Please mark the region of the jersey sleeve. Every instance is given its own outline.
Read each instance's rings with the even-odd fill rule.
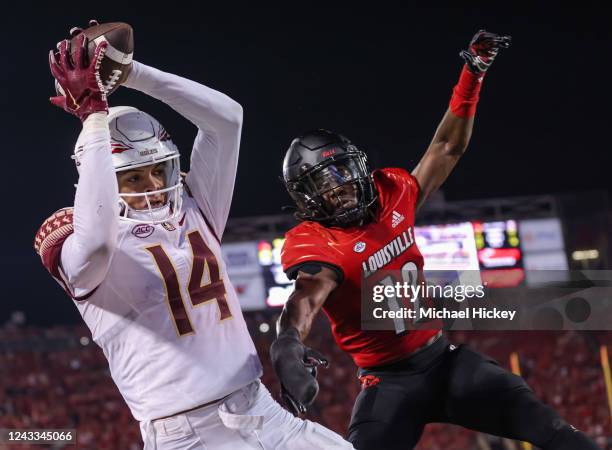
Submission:
[[[417,179],[411,174],[407,171],[402,169],[405,175],[405,181],[408,185],[408,189],[411,195],[411,201],[415,206],[417,203],[420,195],[421,189]]]
[[[61,243],[60,261],[57,268],[72,297],[86,296],[94,291],[103,281],[109,268],[117,243],[119,228],[119,200],[117,179],[112,161],[109,129],[106,114],[96,113],[90,115],[85,121],[77,142],[75,158],[79,173],[79,177],[74,200],[74,207],[71,212],[72,231]]]
[[[34,245],[34,249],[39,256],[44,267],[52,276],[66,291],[71,297],[72,294],[60,271],[61,253],[62,247],[67,238],[74,233],[73,220],[73,208],[65,208],[59,210],[43,222],[35,236]]]
[[[125,85],[143,92],[165,103],[194,124],[198,129],[191,155],[190,170],[186,176],[186,181],[196,202],[220,241],[228,218],[233,192],[237,168],[243,114],[241,105],[224,94],[194,81],[147,66],[134,61],[133,69]]]
[[[41,259],[42,264],[51,275],[62,287],[71,298],[78,301],[87,299],[96,289],[87,292],[80,296],[70,286],[66,276],[63,271],[61,262],[62,258],[62,250],[66,241],[74,237],[74,212],[73,208],[63,208],[56,212],[43,222],[35,236],[34,245],[34,249]]]
[[[300,269],[310,266],[321,265],[329,268],[336,272],[339,284],[344,278],[344,273],[342,266],[341,254],[334,250],[323,238],[318,235],[317,231],[313,231],[302,229],[298,226],[297,228],[288,232],[285,237],[285,241],[281,253],[281,263],[284,271],[289,279],[295,279]]]
[[[392,181],[395,186],[390,190],[394,192],[405,192],[411,207],[416,208],[420,194],[421,189],[417,180],[413,175],[403,168],[386,168],[375,172],[377,172],[387,179]]]
[[[56,212],[43,222],[35,236],[34,245],[35,252],[40,256],[43,265],[51,275],[59,279],[59,271],[61,248],[66,239],[74,232],[73,221],[73,212],[72,208],[64,208]]]

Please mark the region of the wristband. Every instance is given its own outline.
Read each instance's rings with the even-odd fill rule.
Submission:
[[[452,113],[459,117],[466,118],[474,117],[476,112],[476,107],[479,99],[479,95],[482,84],[484,73],[477,75],[470,71],[466,65],[464,65],[458,83],[454,88],[450,103],[450,109]]]
[[[105,112],[96,112],[89,115],[83,122],[83,127],[82,132],[83,134],[99,130],[108,130],[108,123],[107,118],[108,114]]]

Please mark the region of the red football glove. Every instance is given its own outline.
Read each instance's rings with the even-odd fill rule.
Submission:
[[[460,56],[464,59],[470,71],[477,75],[482,75],[487,71],[495,58],[500,48],[508,48],[511,41],[511,36],[505,35],[501,36],[481,29],[473,38],[470,43],[468,51],[464,50],[460,52]]]
[[[91,114],[97,112],[108,112],[108,105],[105,92],[99,74],[99,68],[108,44],[104,42],[98,44],[92,61],[89,61],[87,49],[88,41],[82,32],[76,39],[76,44],[80,48],[75,53],[75,61],[72,60],[69,40],[62,41],[59,45],[59,56],[52,49],[49,54],[49,63],[52,74],[65,94],[50,98],[51,103],[78,117],[82,122]]]

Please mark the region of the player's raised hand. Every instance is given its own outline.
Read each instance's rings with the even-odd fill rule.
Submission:
[[[64,40],[58,44],[59,53],[52,50],[49,53],[49,63],[52,74],[60,88],[63,95],[50,98],[51,103],[78,117],[83,121],[94,112],[108,112],[108,105],[104,88],[100,78],[99,70],[107,45],[106,41],[97,45],[93,58],[89,61],[87,49],[88,40],[82,32],[76,39],[77,48],[73,50],[69,40]]]
[[[460,56],[464,59],[470,71],[478,75],[485,73],[493,62],[500,49],[508,48],[511,42],[511,36],[505,35],[500,35],[483,30],[479,30],[470,42],[468,50],[464,50],[460,52]]]
[[[306,407],[312,403],[318,393],[319,387],[316,378],[316,370],[319,365],[329,367],[328,360],[320,353],[307,347],[299,340],[298,333],[295,328],[291,328],[281,333],[271,346],[270,353],[273,367],[281,383],[281,396],[286,405],[296,414],[306,413]]]

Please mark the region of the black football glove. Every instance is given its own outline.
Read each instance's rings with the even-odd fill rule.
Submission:
[[[329,367],[328,359],[318,352],[305,346],[299,339],[299,332],[293,327],[281,332],[270,348],[270,355],[273,367],[281,384],[281,397],[287,407],[296,415],[306,413],[306,407],[312,403],[318,393],[319,387],[316,378],[317,366]]]
[[[460,56],[464,59],[470,71],[477,75],[481,75],[485,73],[493,62],[499,51],[499,49],[508,48],[511,42],[511,36],[505,35],[499,35],[481,30],[472,38],[468,50],[464,50],[460,52]]]

